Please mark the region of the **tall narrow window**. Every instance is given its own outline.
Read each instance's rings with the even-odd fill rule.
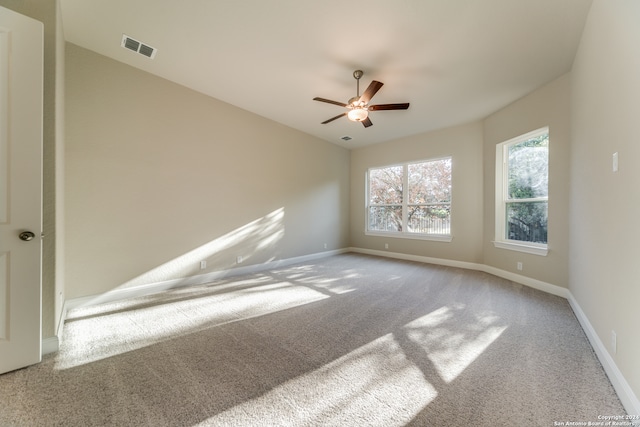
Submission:
[[[518,250],[543,255],[547,254],[547,241],[549,154],[549,128],[543,128],[518,137],[498,145],[496,159],[496,232],[495,245],[502,248]]]
[[[369,169],[367,179],[367,234],[378,234],[391,236],[451,241],[451,158],[433,160]]]

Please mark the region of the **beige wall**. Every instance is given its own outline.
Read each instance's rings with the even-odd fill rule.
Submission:
[[[636,396],[640,396],[640,322],[638,302],[640,298],[640,228],[638,224],[640,217],[640,57],[639,53],[640,27],[640,2],[632,0],[594,0],[572,71],[572,172],[570,260],[570,289],[620,370],[631,386]],[[612,154],[619,152],[619,173],[612,172]],[[617,354],[614,354],[610,339],[612,329],[617,333]]]
[[[118,288],[179,278],[236,267],[237,256],[243,256],[243,266],[322,252],[348,246],[349,192],[349,151],[71,44],[66,45],[66,83],[66,299],[101,293]],[[207,269],[200,270],[200,260],[208,261]]]
[[[384,244],[389,243],[389,252],[475,263],[482,262],[482,127],[480,121],[468,124],[353,150],[351,156],[351,246],[371,250],[384,250]],[[391,238],[365,235],[365,178],[368,168],[412,161],[426,160],[445,156],[452,156],[452,242],[444,242]]]
[[[43,302],[43,337],[54,336],[60,301],[125,286],[201,273],[197,265],[202,258],[210,261],[208,271],[233,267],[238,254],[249,264],[313,253],[348,246],[382,250],[387,241],[392,252],[479,263],[514,272],[517,260],[524,263],[523,275],[569,288],[637,396],[640,392],[640,344],[637,338],[637,302],[640,298],[639,229],[640,201],[637,195],[640,122],[636,117],[640,107],[640,62],[635,41],[639,40],[640,4],[633,0],[594,0],[572,72],[496,113],[485,120],[356,150],[350,152],[72,45],[67,45],[66,62],[57,0],[0,0],[0,4],[45,23],[44,229]],[[364,179],[366,168],[447,155],[454,158],[453,241],[449,243],[378,238],[364,235]],[[550,253],[546,258],[493,248],[495,144],[544,125],[551,127]],[[64,96],[67,100],[66,187],[62,187]],[[611,172],[612,152],[620,153],[620,172]],[[609,345],[612,329],[618,336],[617,354]],[[66,250],[62,248],[64,219],[68,220]],[[61,216],[64,190],[68,198],[67,216]],[[60,264],[66,255],[67,284]],[[65,62],[68,87],[63,92]]]
[[[60,191],[62,183],[57,179],[62,169],[61,165],[62,159],[58,150],[62,147],[64,138],[63,127],[64,97],[61,90],[63,84],[64,65],[62,24],[59,12],[59,2],[55,0],[0,0],[0,5],[44,23],[44,84],[43,107],[44,114],[43,123],[43,231],[46,237],[43,241],[42,289],[42,317],[43,339],[55,336],[62,308],[63,295],[61,295],[63,285],[62,266],[57,256],[56,246],[60,246],[59,236],[60,218],[59,212],[63,209]]]
[[[569,168],[570,164],[570,78],[567,74],[486,118],[483,123],[484,135],[484,237],[483,247],[484,264],[562,287],[568,287]],[[503,249],[495,248],[492,242],[495,237],[495,173],[496,145],[512,138],[548,125],[550,134],[549,173],[549,191],[548,252],[547,256],[534,255]],[[516,270],[517,262],[523,262],[523,271]]]

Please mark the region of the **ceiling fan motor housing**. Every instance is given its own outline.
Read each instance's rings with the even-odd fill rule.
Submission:
[[[349,98],[348,105],[349,107],[354,108],[360,107],[364,107],[364,103],[360,102],[359,103],[360,97],[361,96],[357,96],[350,99]]]

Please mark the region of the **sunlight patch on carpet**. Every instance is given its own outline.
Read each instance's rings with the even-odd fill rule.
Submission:
[[[74,310],[66,324],[64,332],[65,340],[75,344],[70,348],[62,345],[56,364],[56,369],[67,369],[115,356],[146,347],[180,336],[227,324],[265,315],[322,300],[331,296],[306,286],[302,286],[287,282],[270,282],[244,286],[240,284],[220,292],[219,288],[198,287],[191,296],[182,291],[175,295],[169,292],[157,297],[151,296],[97,306]]]
[[[342,420],[352,420],[357,425],[404,426],[437,397],[438,393],[432,385],[426,381],[422,373],[406,356],[391,334],[387,334],[313,371],[288,381],[253,399],[235,406],[204,421],[200,425],[340,425]]]
[[[498,317],[492,313],[488,312],[470,315],[465,305],[458,305],[442,307],[405,325],[406,334],[413,342],[422,347],[443,380],[448,384],[454,380],[484,352],[507,329],[507,325],[501,325]]]

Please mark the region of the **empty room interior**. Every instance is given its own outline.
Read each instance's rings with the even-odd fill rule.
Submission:
[[[633,0],[418,0],[353,2],[117,0],[0,0],[1,13],[18,13],[42,24],[42,230],[41,262],[39,362],[0,374],[0,425],[570,425],[640,425],[640,226],[640,119],[640,2]],[[1,328],[11,326],[13,287],[0,302],[8,306]]]

